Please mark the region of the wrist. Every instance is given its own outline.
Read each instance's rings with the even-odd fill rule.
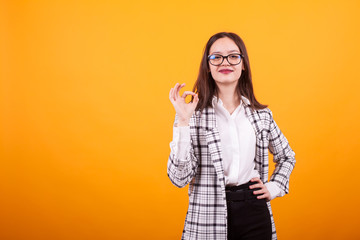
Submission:
[[[189,125],[189,121],[183,120],[185,121],[179,121],[177,125],[179,127],[184,126],[188,126]]]
[[[188,126],[189,124],[190,119],[186,118],[179,118],[178,122],[178,126]]]

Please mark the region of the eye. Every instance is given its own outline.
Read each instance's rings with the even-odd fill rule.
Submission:
[[[234,54],[228,56],[232,59],[239,59],[240,57],[240,55]]]
[[[213,60],[217,60],[222,58],[221,57],[220,55],[214,55],[214,54],[210,56],[209,59]]]

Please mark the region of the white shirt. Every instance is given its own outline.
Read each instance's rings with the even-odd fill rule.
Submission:
[[[221,98],[217,103],[215,96],[213,103],[218,128],[220,135],[222,152],[223,166],[225,178],[225,186],[234,186],[246,183],[251,179],[255,177],[260,177],[260,175],[255,168],[255,162],[254,162],[256,147],[256,138],[254,130],[251,124],[248,120],[245,114],[245,111],[241,102],[231,115],[225,107],[224,108]]]
[[[226,186],[233,185],[240,185],[246,183],[255,177],[260,177],[259,173],[255,168],[255,163],[256,139],[255,132],[245,113],[242,102],[239,105],[231,115],[223,105],[222,100],[215,97],[212,102],[215,112],[217,124],[220,136],[222,152],[223,166]],[[181,126],[179,127],[173,127],[173,139],[169,146],[180,160],[185,161],[190,148],[190,126]],[[279,196],[282,190],[273,182],[268,182],[264,184],[269,191],[271,200]]]

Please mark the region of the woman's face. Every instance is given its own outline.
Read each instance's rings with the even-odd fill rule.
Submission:
[[[236,65],[230,65],[226,58],[224,59],[221,65],[215,66],[209,63],[210,69],[211,74],[216,83],[221,85],[226,84],[237,83],[240,77],[243,69],[244,71],[243,60],[242,58],[240,64]],[[233,40],[227,37],[216,40],[210,48],[209,55],[215,54],[219,54],[225,56],[230,55],[228,54],[234,53],[241,54],[240,50]],[[224,71],[225,69],[231,71]]]

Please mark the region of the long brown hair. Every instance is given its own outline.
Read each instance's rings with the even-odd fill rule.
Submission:
[[[203,55],[200,66],[198,77],[196,82],[193,88],[193,92],[198,93],[199,101],[195,110],[202,110],[207,107],[212,107],[212,98],[214,95],[218,97],[218,91],[217,86],[211,74],[209,65],[208,60],[209,51],[213,43],[217,40],[221,38],[227,37],[233,40],[238,47],[240,51],[243,56],[244,66],[245,70],[243,70],[237,85],[236,89],[238,96],[245,96],[250,102],[250,106],[253,110],[258,109],[264,109],[269,105],[263,105],[258,102],[255,97],[253,89],[251,73],[248,54],[245,45],[243,41],[237,34],[230,32],[219,32],[212,36],[208,41],[205,47]],[[192,96],[192,102],[194,97]]]

